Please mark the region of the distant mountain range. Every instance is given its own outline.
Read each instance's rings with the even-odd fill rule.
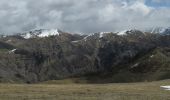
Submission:
[[[77,34],[61,31],[57,29],[44,29],[36,30],[28,32],[5,36],[1,36],[0,41],[0,82],[17,82],[32,83],[44,81],[62,79],[72,77],[81,77],[85,80],[90,83],[123,82],[150,81],[157,80],[166,79],[170,78],[170,28],[155,28],[145,32],[137,30],[126,30],[118,32],[101,32],[89,34],[88,35],[82,34]]]

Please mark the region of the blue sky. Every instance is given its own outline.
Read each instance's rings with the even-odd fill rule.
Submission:
[[[156,8],[163,7],[170,7],[170,0],[145,0],[146,5],[151,6]]]

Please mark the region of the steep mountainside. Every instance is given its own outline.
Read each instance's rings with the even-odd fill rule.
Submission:
[[[37,30],[26,33],[3,37],[0,38],[0,82],[20,82],[31,83],[43,81],[61,79],[71,77],[82,77],[89,82],[97,82],[101,83],[106,82],[121,82],[144,81],[148,80],[148,81],[165,79],[170,78],[170,34],[156,34],[138,31],[139,30],[134,30],[124,31],[116,33],[108,32],[103,32],[86,35],[71,34],[57,30]]]

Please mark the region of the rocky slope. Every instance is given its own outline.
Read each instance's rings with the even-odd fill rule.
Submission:
[[[8,36],[4,36],[0,38],[0,82],[18,82],[33,83],[43,81],[61,79],[71,77],[82,77],[89,82],[97,82],[101,83],[108,82],[121,82],[144,81],[148,80],[148,81],[165,79],[170,78],[170,34],[155,34],[147,32],[143,32],[136,30],[123,31],[117,33],[107,32],[103,32],[86,35],[73,34],[56,30],[37,30],[29,32],[15,35]]]

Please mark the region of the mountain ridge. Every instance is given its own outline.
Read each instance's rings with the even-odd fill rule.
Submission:
[[[149,81],[165,79],[170,78],[170,35],[155,34],[136,30],[128,30],[120,33],[122,34],[111,32],[101,32],[95,33],[88,35],[74,34],[57,30],[54,34],[44,34],[38,37],[38,35],[44,32],[37,32],[33,38],[25,38],[19,34],[15,35],[8,36],[0,38],[0,82],[16,82],[33,83],[45,81],[52,80],[62,79],[72,77],[84,77],[88,82],[92,83],[117,82],[124,82]]]

